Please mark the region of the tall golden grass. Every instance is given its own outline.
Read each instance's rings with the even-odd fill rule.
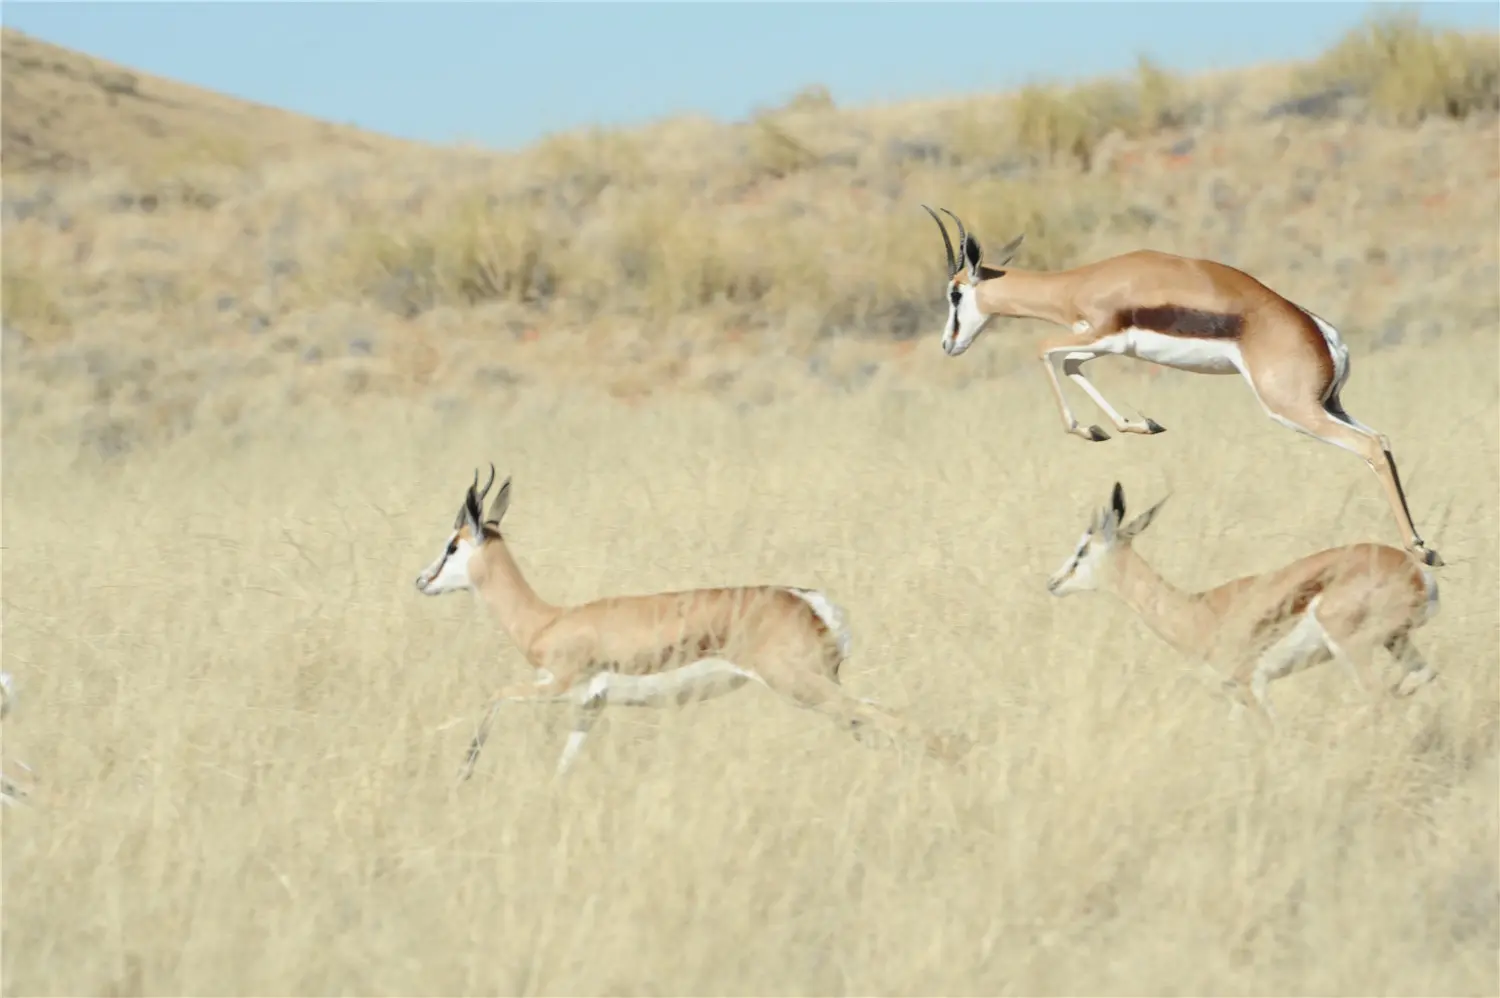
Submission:
[[[1062,436],[1042,378],[1028,374],[962,389],[826,393],[746,412],[686,397],[630,407],[578,392],[528,388],[507,412],[420,409],[391,400],[309,402],[240,443],[208,425],[114,465],[76,461],[50,438],[10,429],[5,440],[3,656],[19,687],[3,750],[38,773],[33,806],[4,813],[3,991],[7,994],[868,994],[1496,994],[1500,895],[1496,571],[1500,454],[1479,429],[1497,424],[1497,340],[1452,338],[1356,357],[1349,410],[1391,436],[1419,525],[1444,556],[1441,614],[1416,637],[1441,677],[1410,700],[1363,704],[1332,666],[1279,682],[1280,741],[1225,723],[1226,706],[1129,613],[1106,597],[1049,598],[1042,585],[1118,479],[1137,504],[1173,495],[1140,548],[1173,581],[1194,588],[1274,566],[1328,544],[1399,539],[1374,477],[1355,457],[1276,427],[1236,381],[1112,368],[1096,376],[1109,397],[1152,413],[1169,432],[1090,445]],[[487,691],[525,674],[518,655],[470,599],[419,597],[411,582],[442,541],[474,466],[491,459],[515,478],[509,540],[536,587],[553,600],[737,581],[823,586],[850,611],[856,634],[847,687],[979,741],[963,768],[857,744],[824,720],[754,689],[682,712],[608,711],[568,783],[547,782],[568,722],[560,710],[514,710],[496,727],[473,781],[455,789],[454,774]]]

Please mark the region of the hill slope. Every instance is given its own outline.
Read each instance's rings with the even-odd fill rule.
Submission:
[[[8,32],[3,66],[7,164],[3,214],[6,425],[42,419],[110,453],[182,431],[209,406],[234,425],[313,396],[343,401],[387,395],[506,398],[523,382],[562,381],[628,398],[687,389],[751,406],[805,390],[988,379],[1032,362],[1034,323],[1002,323],[958,364],[935,348],[944,308],[941,243],[920,203],[953,208],[989,246],[1026,233],[1017,267],[1064,267],[1142,246],[1222,260],[1245,269],[1336,322],[1358,352],[1497,325],[1500,45],[1393,20],[1363,27],[1317,62],[1181,80],[1146,62],[1132,76],[891,107],[839,108],[815,88],[741,123],[679,117],[642,129],[558,134],[514,155],[397,142],[139,75]]]
[[[178,160],[215,160],[241,165],[332,149],[379,151],[402,145],[399,140],[261,105],[157,77],[48,43],[7,27],[0,32],[0,65],[3,69],[3,140],[0,157],[5,173],[56,173],[124,167],[136,170],[159,170]]]

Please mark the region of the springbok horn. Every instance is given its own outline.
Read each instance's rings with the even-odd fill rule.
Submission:
[[[944,207],[943,211],[953,218],[957,227],[958,234],[961,251],[968,239],[968,235],[962,222],[956,215]]]
[[[922,207],[931,215],[938,226],[944,242],[947,260],[948,274],[951,278],[957,272],[958,267],[955,257],[953,246],[945,227],[936,213],[924,203]]]

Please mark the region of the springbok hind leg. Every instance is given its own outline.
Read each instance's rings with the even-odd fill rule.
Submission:
[[[1335,395],[1326,402],[1294,406],[1277,405],[1262,397],[1262,401],[1273,418],[1294,429],[1354,453],[1363,458],[1380,480],[1408,550],[1427,566],[1438,567],[1444,563],[1437,552],[1427,547],[1415,528],[1387,437],[1349,417]]]
[[[1387,641],[1385,646],[1401,665],[1404,671],[1403,676],[1391,690],[1392,694],[1399,697],[1409,696],[1419,688],[1436,678],[1437,674],[1418,652],[1407,633],[1402,633]]]
[[[777,686],[777,691],[803,707],[817,711],[838,721],[860,740],[860,730],[865,724],[887,735],[920,743],[928,755],[946,762],[953,762],[967,750],[968,745],[962,738],[952,735],[941,737],[930,734],[911,722],[869,700],[852,697],[833,679],[813,674],[805,674]]]

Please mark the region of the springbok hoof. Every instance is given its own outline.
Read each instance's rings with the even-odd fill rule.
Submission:
[[[1145,420],[1148,433],[1153,435],[1165,432],[1165,427],[1149,417]]]
[[[1094,442],[1101,442],[1109,439],[1109,435],[1098,425],[1092,425],[1087,429],[1088,439]]]

